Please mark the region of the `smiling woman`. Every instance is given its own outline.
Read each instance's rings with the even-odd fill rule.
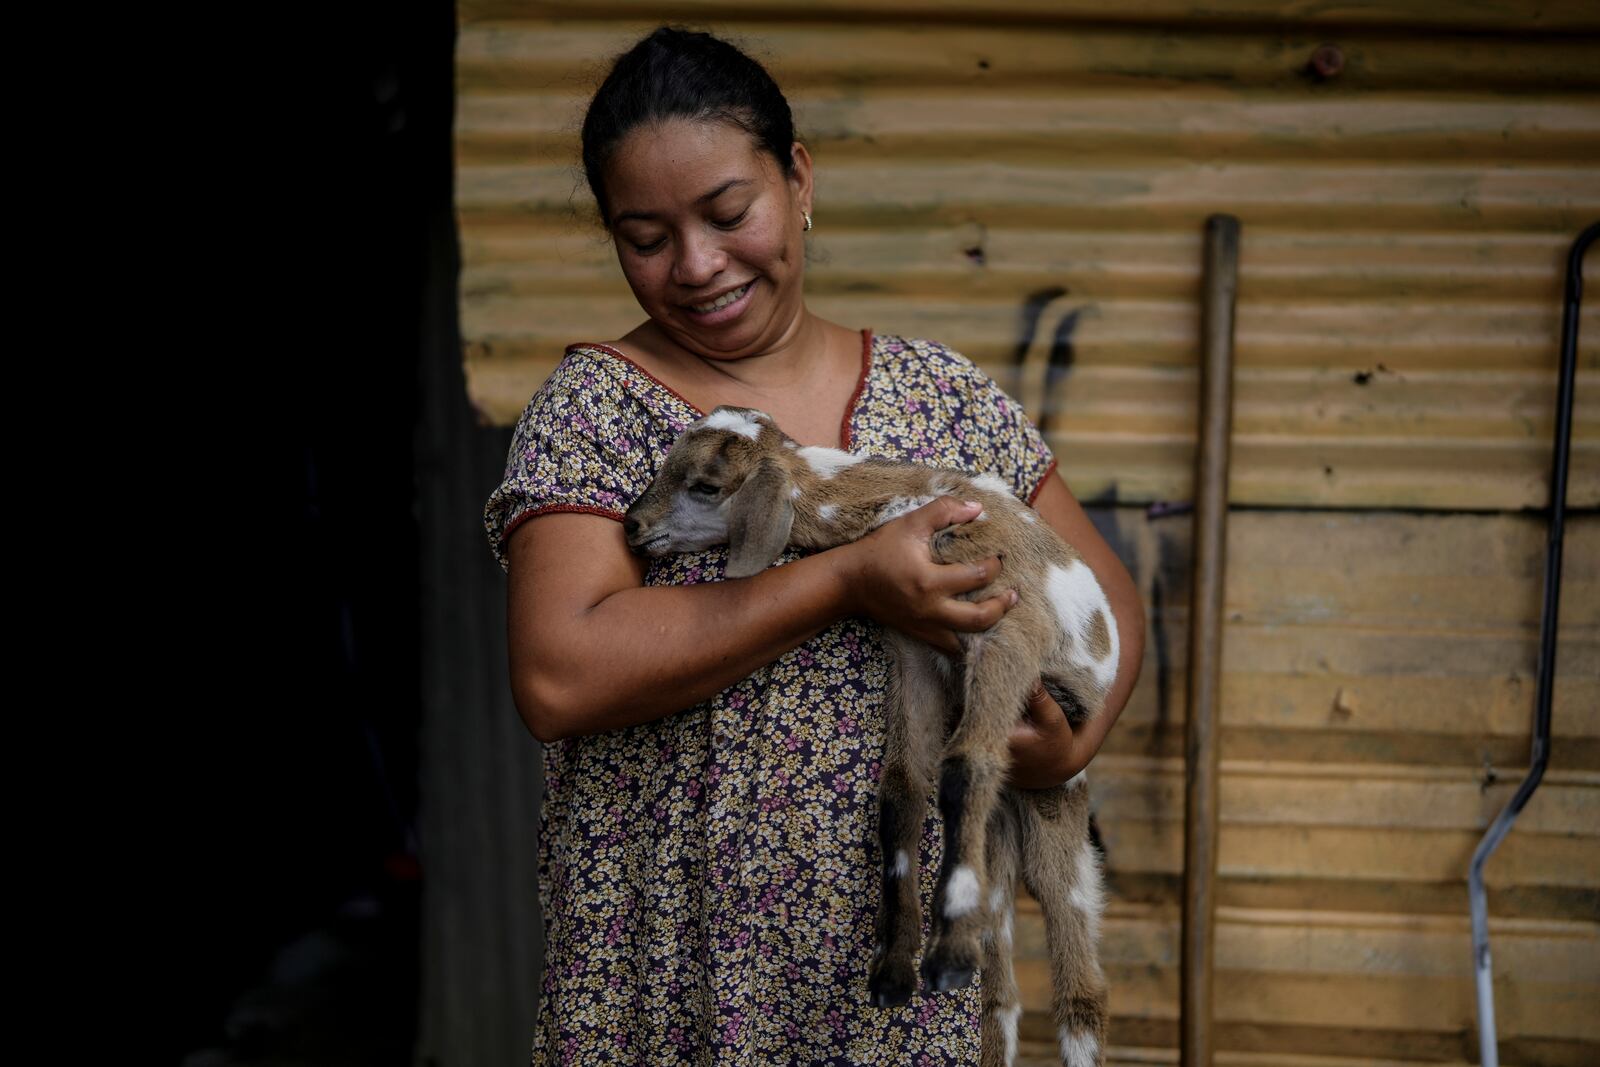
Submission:
[[[979,505],[941,496],[848,544],[821,551],[790,550],[754,576],[728,579],[725,545],[645,560],[629,551],[622,524],[682,431],[722,405],[761,410],[786,428],[802,454],[844,463],[866,453],[992,475],[1077,548],[1113,604],[1121,651],[1104,714],[1075,734],[1051,698],[1037,690],[1011,737],[1012,782],[1024,787],[1058,786],[1084,769],[1126,701],[1142,654],[1143,619],[1130,578],[1059,479],[1049,448],[1015,403],[973,363],[939,343],[845,327],[810,313],[804,300],[804,235],[812,228],[813,160],[794,135],[788,104],[764,68],[734,47],[711,36],[662,27],[618,59],[591,104],[583,128],[584,162],[597,207],[645,320],[618,340],[574,344],[519,418],[504,475],[483,513],[491,548],[507,572],[511,687],[526,726],[546,747],[538,874],[549,951],[532,1063],[977,1064],[980,1021],[991,1048],[1015,1051],[1015,985],[1003,974],[890,1009],[870,1007],[867,987],[881,854],[876,838],[888,668],[884,626],[948,652],[994,625],[1012,603],[1008,592],[977,602],[973,593],[1004,576],[998,559],[938,565],[928,549],[934,531],[978,517]],[[939,811],[921,827],[921,894],[929,901],[944,845]],[[1097,1062],[1102,1052],[1079,1045],[1062,1053],[1074,1065]]]
[[[804,216],[810,213],[812,187],[810,156],[802,145],[794,145],[788,174],[737,126],[671,118],[634,131],[619,144],[608,171],[607,195],[616,212],[610,220],[622,268],[636,298],[649,316],[647,334],[624,339],[647,348],[658,331],[668,343],[707,359],[726,360],[805,341],[792,335],[819,326],[803,314]]]

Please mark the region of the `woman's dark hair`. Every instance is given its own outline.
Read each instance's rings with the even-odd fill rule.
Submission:
[[[601,223],[609,229],[610,211],[604,188],[604,167],[623,138],[639,125],[677,118],[726,122],[748,132],[760,148],[773,156],[786,176],[793,172],[792,145],[796,141],[789,103],[763,66],[731,44],[706,33],[662,25],[618,58],[589,105],[582,127],[582,156],[588,182],[600,210]]]

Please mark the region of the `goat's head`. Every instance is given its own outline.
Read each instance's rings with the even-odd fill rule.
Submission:
[[[788,542],[794,517],[790,479],[780,458],[786,437],[764,412],[723,405],[688,428],[673,445],[654,481],[627,511],[623,524],[630,549],[650,557],[701,550],[725,542],[731,547],[725,576],[735,579],[756,574],[778,559]]]

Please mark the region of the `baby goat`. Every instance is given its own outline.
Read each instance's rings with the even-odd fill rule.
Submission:
[[[1087,787],[1082,774],[1051,790],[1006,789],[1010,736],[1038,677],[1077,728],[1100,712],[1116,673],[1119,641],[1110,605],[1087,564],[996,477],[866,458],[833,449],[799,446],[760,411],[723,406],[689,427],[673,446],[655,480],[626,513],[624,527],[630,548],[651,557],[730,544],[727,578],[753,576],[774,562],[788,545],[819,550],[849,542],[943,494],[978,502],[985,508],[974,520],[939,531],[930,538],[931,557],[942,564],[1002,557],[1002,577],[963,597],[977,601],[1016,587],[1020,601],[987,632],[959,634],[964,652],[958,660],[890,629],[883,636],[897,668],[890,689],[880,800],[883,887],[868,991],[875,1006],[905,1004],[918,985],[914,962],[920,939],[918,844],[934,779],[944,823],[944,847],[922,976],[935,992],[964,987],[983,966],[982,1064],[1003,1067],[1015,1059],[1020,1003],[1011,963],[1015,888],[1018,875],[1041,906],[1046,928],[1062,1062],[1073,1067],[1102,1063],[1106,1032],[1106,988],[1097,950],[1102,894],[1098,855],[1089,839]]]

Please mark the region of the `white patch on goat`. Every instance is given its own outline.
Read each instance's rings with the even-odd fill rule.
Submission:
[[[1008,907],[1006,913],[1002,916],[999,928],[999,935],[1002,951],[1009,951],[1013,942],[1014,914],[1014,907]]]
[[[1055,610],[1062,629],[1070,639],[1073,664],[1088,669],[1100,686],[1108,689],[1115,678],[1119,652],[1119,640],[1106,597],[1089,567],[1079,559],[1067,567],[1052,565],[1047,572],[1046,592]],[[1103,613],[1107,626],[1110,650],[1104,659],[1096,660],[1088,652],[1088,632],[1096,613]]]
[[[1001,946],[1004,951],[1009,951],[1012,944],[1014,917],[1014,906],[1009,906],[1006,893],[1003,887],[998,886],[990,891],[988,905],[990,911],[998,917],[997,931]]]
[[[1014,496],[1011,486],[994,473],[985,473],[971,479],[972,484],[977,487],[1003,496],[1010,497]]]
[[[791,487],[790,496],[790,500],[798,499],[801,495],[801,489],[797,486]]]
[[[835,521],[838,509],[836,505],[828,504],[818,506],[818,515],[821,520],[825,522],[832,523]]]
[[[730,411],[718,410],[703,418],[695,425],[694,430],[715,429],[730,431],[753,441],[760,436],[761,426],[756,417]],[[760,417],[763,413],[756,412],[755,416]]]
[[[864,457],[836,449],[819,446],[806,446],[798,449],[797,454],[804,458],[818,476],[825,479],[833,477],[838,471],[862,462]]]
[[[1033,524],[1037,522],[1037,514],[1030,508],[1022,511],[1021,516],[1026,523]]]
[[[881,508],[874,524],[874,529],[886,523],[918,509],[930,503],[938,497],[930,495],[924,495],[913,497],[894,497],[885,505]]]
[[[903,850],[896,851],[894,870],[894,874],[896,878],[904,878],[907,874],[909,870],[909,858],[907,853]]]
[[[1069,901],[1073,907],[1083,913],[1091,939],[1098,942],[1100,921],[1105,901],[1100,871],[1094,846],[1086,840],[1081,846],[1075,860],[1075,879],[1069,894]]]
[[[955,919],[971,912],[978,906],[979,888],[976,873],[967,864],[956,867],[947,885],[945,897],[945,916],[949,919]]]
[[[1009,1067],[1014,1063],[1017,1050],[1018,1034],[1018,1019],[1022,1010],[1021,1005],[1015,1005],[1009,1008],[999,1007],[992,1010],[992,1015],[999,1026],[1004,1042],[1004,1064]]]
[[[1058,1032],[1062,1062],[1067,1067],[1094,1067],[1098,1060],[1099,1048],[1097,1038],[1091,1033],[1074,1034],[1064,1025]]]
[[[785,449],[792,451],[796,451],[800,447],[798,443],[792,439],[786,439],[783,444]]]
[[[1073,776],[1064,784],[1066,788],[1070,789],[1075,787],[1082,783],[1086,783],[1086,767],[1078,772]]]

